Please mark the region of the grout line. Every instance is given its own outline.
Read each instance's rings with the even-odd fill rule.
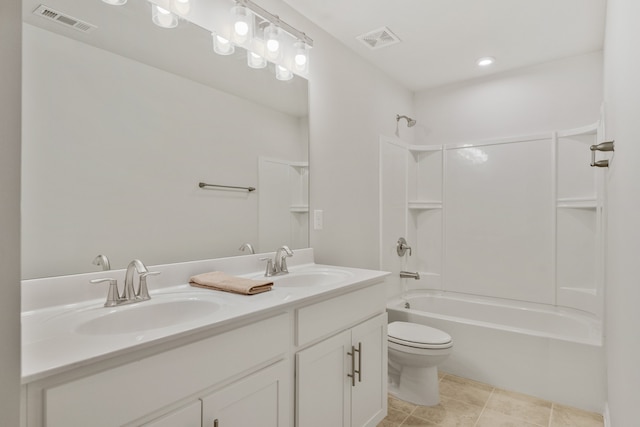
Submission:
[[[402,427],[404,423],[413,413],[417,407],[416,405],[415,409],[414,407],[411,412],[405,416],[405,417],[398,425],[398,427]]]
[[[548,427],[551,427],[552,423],[553,415],[554,411],[555,403],[551,402],[551,409],[549,418]]]
[[[474,427],[476,427],[478,424],[488,404],[488,403],[493,395],[496,388],[494,387],[493,387],[490,394],[485,403],[475,423],[474,422]]]

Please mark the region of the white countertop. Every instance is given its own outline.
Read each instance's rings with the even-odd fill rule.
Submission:
[[[296,250],[294,257],[288,259],[290,275],[271,277],[275,284],[272,290],[261,294],[247,296],[192,287],[187,284],[190,276],[209,271],[224,271],[229,274],[260,278],[264,271],[264,264],[258,258],[274,254],[262,254],[148,267],[150,271],[159,271],[163,274],[148,278],[151,300],[113,308],[103,307],[107,292],[107,286],[89,284],[89,280],[102,277],[116,277],[122,285],[125,270],[118,270],[52,278],[23,281],[22,344],[22,380],[24,384],[154,345],[165,343],[197,333],[218,329],[257,316],[263,316],[318,299],[337,295],[383,280],[389,273],[380,271],[321,265],[313,263],[313,249]],[[120,311],[121,319],[127,320],[126,310],[148,310],[149,306],[166,304],[168,316],[130,324],[123,322],[114,326],[116,332],[104,328],[87,332],[77,325],[107,316],[114,310]],[[311,271],[320,274],[341,273],[334,279],[323,285],[304,286],[305,274]],[[180,319],[181,311],[196,308],[200,313],[193,319]],[[280,279],[286,280],[286,286],[277,286]],[[176,300],[185,301],[184,305],[173,305]],[[300,277],[299,285],[295,278]]]

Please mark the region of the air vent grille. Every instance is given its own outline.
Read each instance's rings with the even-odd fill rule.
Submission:
[[[52,21],[54,21],[62,25],[73,28],[79,31],[87,33],[92,31],[96,29],[96,26],[80,20],[65,14],[43,5],[41,5],[33,11],[34,14]]]
[[[395,44],[400,43],[401,40],[387,27],[382,27],[382,28],[366,33],[356,37],[360,41],[368,47],[373,50],[379,49],[385,47]]]

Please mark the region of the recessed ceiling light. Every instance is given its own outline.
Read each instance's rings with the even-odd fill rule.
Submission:
[[[491,65],[495,62],[495,58],[493,57],[482,57],[477,60],[477,65],[481,67],[486,67]]]

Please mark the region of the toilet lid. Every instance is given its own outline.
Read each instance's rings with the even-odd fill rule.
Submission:
[[[440,347],[446,344],[450,344],[452,340],[450,335],[440,330],[424,325],[414,323],[397,321],[388,324],[388,337],[390,341],[400,344],[417,347],[422,347],[435,346]]]

